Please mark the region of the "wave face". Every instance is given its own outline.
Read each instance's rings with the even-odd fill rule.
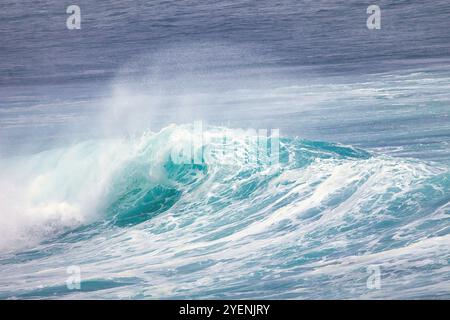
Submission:
[[[450,272],[450,230],[448,224],[450,208],[450,172],[447,165],[378,155],[348,146],[285,137],[280,139],[280,163],[248,162],[245,153],[250,142],[246,130],[209,126],[202,132],[206,147],[217,142],[225,130],[238,155],[230,163],[225,153],[216,154],[217,162],[177,163],[172,157],[197,134],[190,125],[172,125],[156,133],[149,132],[141,136],[79,143],[70,147],[43,152],[35,155],[1,160],[2,219],[1,223],[0,298],[243,298],[400,298],[449,297]],[[66,288],[67,267],[80,267],[82,281],[80,291]],[[368,283],[373,267],[381,272],[381,290],[373,290]]]

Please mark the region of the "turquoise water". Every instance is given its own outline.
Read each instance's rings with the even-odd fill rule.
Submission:
[[[66,148],[42,152],[30,157],[18,158],[2,163],[7,175],[26,183],[28,187],[19,194],[13,191],[3,195],[14,214],[2,228],[2,244],[16,249],[2,256],[0,269],[2,277],[1,297],[6,298],[291,298],[366,298],[389,297],[395,298],[448,297],[449,228],[448,223],[450,188],[449,166],[423,161],[395,158],[336,144],[288,138],[280,139],[280,160],[279,164],[249,163],[244,156],[230,163],[174,164],[170,154],[180,145],[195,134],[192,125],[172,125],[155,134],[150,132],[138,137],[85,142]],[[80,290],[69,290],[64,284],[67,266],[80,266],[82,278]],[[381,290],[367,289],[367,266],[378,266],[382,269]],[[238,150],[245,150],[247,141],[244,130],[227,129]],[[207,140],[223,133],[224,127],[206,127],[203,133]]]

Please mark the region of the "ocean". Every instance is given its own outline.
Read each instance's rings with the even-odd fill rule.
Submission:
[[[381,29],[367,28],[369,1],[268,1],[264,0],[210,1],[76,1],[81,17],[80,29],[67,28],[67,3],[55,0],[31,1],[2,0],[0,24],[0,299],[450,299],[450,1],[377,1],[381,14]]]

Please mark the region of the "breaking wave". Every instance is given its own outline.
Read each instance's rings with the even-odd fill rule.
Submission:
[[[1,265],[31,260],[36,263],[23,266],[23,273],[32,273],[37,266],[50,265],[63,271],[69,265],[78,265],[88,273],[83,276],[95,284],[77,292],[68,291],[60,281],[50,277],[45,291],[38,290],[32,280],[14,292],[15,296],[38,297],[53,293],[94,298],[99,289],[102,297],[128,297],[255,298],[341,297],[389,295],[416,296],[427,293],[436,296],[447,294],[449,249],[450,173],[446,165],[377,155],[349,146],[285,137],[280,137],[279,162],[250,161],[251,135],[245,130],[208,126],[203,133],[203,144],[192,148],[192,156],[200,154],[200,162],[176,162],[173,157],[198,137],[191,125],[171,125],[156,133],[148,132],[140,136],[84,142],[65,148],[47,151],[32,156],[1,159],[0,187],[1,197],[0,249],[4,252]],[[395,282],[400,272],[415,278],[414,287],[397,283],[382,291],[369,291],[366,287],[366,265],[390,266],[385,276]],[[232,157],[223,150],[215,153],[215,162],[205,162],[204,147],[222,143],[224,131],[233,152]],[[431,292],[425,274],[436,271]],[[6,282],[0,289],[0,296],[10,296]],[[11,271],[2,268],[1,277],[7,278]],[[131,267],[134,271],[131,279],[126,273]],[[107,281],[97,287],[94,281]],[[305,289],[314,285],[314,293]],[[333,290],[317,284],[331,285]],[[79,250],[65,250],[76,246]]]

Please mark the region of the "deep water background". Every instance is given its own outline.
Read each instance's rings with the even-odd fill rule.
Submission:
[[[449,126],[446,91],[448,87],[448,63],[450,51],[449,24],[450,7],[446,1],[377,1],[382,10],[382,29],[374,32],[366,28],[366,9],[372,2],[362,1],[147,1],[104,1],[100,3],[80,0],[76,3],[82,8],[82,29],[73,31],[65,28],[67,3],[56,1],[4,1],[1,16],[0,79],[1,101],[0,134],[4,151],[18,153],[18,144],[44,148],[68,137],[73,140],[81,136],[98,136],[98,129],[89,135],[85,123],[103,104],[98,101],[111,95],[110,85],[123,67],[145,57],[156,59],[159,70],[158,81],[163,73],[172,80],[165,89],[178,86],[178,94],[185,86],[192,95],[192,83],[199,83],[197,92],[211,91],[200,79],[211,79],[217,91],[221,91],[219,79],[244,89],[253,81],[258,88],[244,103],[234,94],[226,100],[219,98],[207,102],[215,122],[240,126],[276,127],[291,135],[371,146],[405,147],[415,143],[430,143],[447,155],[448,147],[442,147],[442,142],[448,143]],[[293,95],[288,93],[272,99],[261,97],[261,93],[282,86],[280,81],[293,78],[289,85],[302,85],[316,82],[342,86],[313,89],[300,87]],[[426,73],[406,80],[373,75],[381,72],[388,76],[403,71],[407,73],[423,71]],[[163,127],[170,121],[183,122],[187,119],[169,119],[161,117],[146,120],[150,127]],[[125,83],[143,69],[141,64],[119,73]],[[438,158],[447,157],[428,150],[420,156]],[[248,103],[258,111],[248,114]],[[180,81],[187,73],[195,79]],[[154,77],[152,72],[144,72],[143,78]],[[408,98],[418,90],[423,93],[412,99]]]

